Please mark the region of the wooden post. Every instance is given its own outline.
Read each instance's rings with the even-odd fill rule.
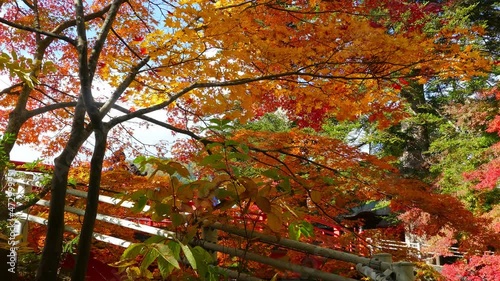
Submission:
[[[32,192],[32,186],[34,183],[34,175],[32,174],[26,174],[25,184],[19,185],[18,190],[18,196],[21,197],[25,196],[28,193]],[[22,235],[21,242],[23,243],[28,241],[28,221],[25,219],[19,219],[20,223],[20,228],[18,233]],[[27,209],[22,211],[22,213],[29,215],[29,208]]]
[[[373,255],[368,265],[364,265],[359,262],[356,266],[356,270],[366,276],[370,278],[370,280],[388,280],[389,276],[394,272],[390,269],[382,270],[382,263],[392,263],[392,255],[388,253],[379,253]]]
[[[212,243],[217,244],[218,237],[217,230],[213,228],[208,226],[204,226],[202,230],[202,238],[204,241]],[[210,255],[211,253],[212,258],[215,263],[217,262],[217,252],[215,251],[209,251]]]
[[[380,253],[372,255],[372,258],[378,259],[378,260],[383,262],[392,263],[392,255],[388,253]]]
[[[417,255],[420,260],[422,257],[422,251],[421,253],[422,247],[420,242],[417,242],[417,249],[418,253]]]
[[[33,182],[33,174],[23,173],[21,176],[21,181],[16,181],[17,188],[14,189],[15,193],[11,194],[12,198],[14,198],[15,204],[21,199],[28,193],[31,192],[31,185]],[[27,242],[28,232],[27,223],[26,219],[21,218],[17,217],[13,217],[15,225],[12,230],[15,237],[21,235],[21,240],[17,242],[19,243]],[[14,174],[6,179],[9,181],[11,181],[20,176],[18,174]],[[23,211],[19,213],[22,213],[28,214],[28,209]]]
[[[413,264],[409,262],[399,262],[397,263],[393,263],[392,269],[396,275],[396,281],[414,281],[415,279],[414,273],[413,270]]]

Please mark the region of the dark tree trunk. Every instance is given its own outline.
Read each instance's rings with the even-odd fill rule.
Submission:
[[[48,220],[48,226],[46,239],[39,267],[38,266],[36,281],[46,281],[57,280],[57,273],[61,256],[64,227],[64,212],[65,200],[68,177],[69,170],[72,162],[76,156],[79,149],[90,134],[84,127],[85,108],[81,99],[75,109],[75,115],[73,121],[73,126],[70,137],[67,144],[62,152],[55,160],[54,172],[51,184],[51,191],[50,206]]]
[[[102,166],[106,149],[107,133],[102,127],[94,131],[95,135],[95,146],[93,155],[91,160],[90,175],[88,193],[83,224],[80,235],[77,252],[76,266],[72,277],[72,281],[84,281],[88,265],[88,261],[90,257],[90,252],[92,240],[92,236],[96,218],[99,201],[99,193],[101,177]]]
[[[102,29],[89,57],[85,23],[84,4],[82,0],[76,0],[75,5],[76,25],[77,29],[78,39],[77,43],[79,67],[79,76],[81,87],[81,96],[92,125],[94,129],[95,141],[95,146],[93,155],[91,160],[91,164],[88,194],[83,226],[80,235],[77,254],[76,266],[72,276],[72,281],[84,281],[89,259],[93,232],[98,206],[99,189],[100,185],[102,165],[106,148],[107,130],[102,121],[104,116],[93,99],[92,90],[92,82],[97,65],[98,59],[112,25],[120,7],[125,1],[121,0],[114,0],[110,8],[109,13],[104,22]]]
[[[429,172],[429,168],[424,153],[429,150],[430,142],[430,137],[428,129],[428,125],[418,121],[418,115],[429,112],[425,97],[424,89],[423,85],[414,84],[409,87],[402,90],[401,94],[408,102],[413,115],[415,118],[412,120],[407,120],[402,123],[401,127],[403,132],[406,137],[403,153],[400,159],[400,169],[403,174],[411,176],[425,177]]]

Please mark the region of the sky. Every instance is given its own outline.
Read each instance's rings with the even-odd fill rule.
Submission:
[[[183,136],[173,136],[169,130],[156,125],[151,124],[148,128],[140,127],[136,127],[134,137],[136,140],[149,145],[159,144],[161,142],[166,143],[166,145],[170,145]],[[10,159],[14,161],[31,162],[41,159],[41,152],[34,148],[26,145],[20,145],[16,144],[10,155]],[[143,153],[146,155],[156,155],[156,150],[149,148],[148,150],[144,149]],[[149,114],[148,116],[157,118],[161,120],[162,113],[160,112],[154,114]],[[91,148],[93,147],[92,143],[93,137],[91,136],[86,144],[87,147]],[[52,164],[53,162],[53,157],[48,159],[43,159],[43,163]],[[108,155],[113,152],[108,151]]]
[[[167,130],[161,127],[154,125],[150,125],[149,128],[137,128],[134,137],[143,143],[151,145],[157,144],[161,142],[166,142],[171,144],[180,137],[175,137]],[[41,152],[29,146],[16,144],[13,149],[10,155],[10,159],[14,161],[31,162],[41,159]],[[43,163],[52,164],[53,162],[53,157],[48,159],[43,159]],[[147,155],[155,154],[155,150],[150,149],[148,151],[144,151]],[[92,147],[91,142],[87,143],[87,147]]]
[[[182,136],[173,136],[170,131],[164,128],[152,124],[147,128],[136,126],[134,137],[140,142],[150,145],[154,145],[165,141],[167,144],[171,144]],[[41,148],[36,149],[32,146],[16,144],[13,149],[10,155],[10,159],[14,161],[31,162],[41,159]],[[4,75],[0,75],[0,90],[1,90],[11,85],[10,84],[8,77]],[[164,112],[160,111],[148,114],[148,116],[160,120],[166,120],[166,116]],[[155,155],[156,151],[151,149],[147,150],[145,149],[141,153],[148,155]],[[42,159],[44,163],[51,164],[53,163],[53,158]],[[86,146],[92,148],[92,141],[93,137],[91,136]],[[132,124],[137,123],[137,120],[132,120]],[[3,133],[0,130],[0,135]]]

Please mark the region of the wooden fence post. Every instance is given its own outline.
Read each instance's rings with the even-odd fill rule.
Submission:
[[[383,262],[392,263],[392,255],[388,253],[377,253],[372,255],[372,258],[378,259],[378,260]]]
[[[209,226],[204,226],[202,230],[202,240],[212,243],[217,244],[218,236],[217,229],[213,228]],[[209,252],[211,255],[214,262],[217,262],[217,252],[215,251],[209,251]]]
[[[34,183],[34,175],[32,174],[24,175],[29,177],[30,178],[26,178],[24,184],[18,184],[17,195],[18,198],[23,197],[28,193],[32,192],[32,186]],[[18,234],[22,235],[21,243],[22,242],[23,243],[28,241],[28,221],[25,219],[19,218],[19,221],[20,225],[18,230]],[[27,209],[22,211],[22,212],[29,216],[29,208]]]
[[[415,279],[414,273],[413,270],[413,263],[407,262],[399,262],[397,263],[393,263],[393,267],[392,265],[393,270],[396,275],[396,281],[414,281]]]

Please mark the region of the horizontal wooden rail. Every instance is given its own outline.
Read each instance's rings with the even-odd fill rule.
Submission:
[[[134,207],[135,202],[123,200],[117,198],[104,195],[99,195],[99,201],[105,203],[114,205],[126,208],[130,208],[129,209]],[[87,192],[71,188],[67,188],[67,193],[71,195],[83,198],[87,198]],[[142,212],[146,212],[150,210],[151,207],[149,205],[145,205],[145,206],[142,210]]]
[[[276,236],[268,235],[257,232],[251,232],[219,223],[212,223],[206,222],[206,224],[215,229],[227,232],[228,233],[244,237],[253,238],[266,243],[278,245],[314,255],[325,257],[331,259],[339,260],[355,264],[360,263],[364,265],[369,265],[377,269],[384,270],[391,268],[391,263],[383,262],[376,259],[367,258],[344,252],[321,247],[314,245],[298,241],[285,238],[281,238]]]
[[[428,244],[415,242],[410,242],[410,243],[402,241],[388,240],[380,240],[376,247],[380,249],[387,250],[393,250],[408,249],[417,251],[420,254],[435,255],[435,252],[422,250],[430,247]],[[448,250],[451,255],[449,256],[461,258],[467,253],[459,251],[458,247],[449,247]]]
[[[269,265],[276,268],[287,270],[299,273],[303,276],[307,276],[307,278],[319,278],[326,281],[358,281],[358,280],[340,276],[335,274],[325,272],[311,268],[276,259],[271,258],[262,256],[254,253],[239,249],[228,247],[221,245],[201,240],[192,241],[192,245],[200,246],[208,250],[215,251],[250,260]]]
[[[136,230],[150,234],[155,235],[162,236],[168,239],[176,239],[176,232],[168,231],[150,226],[129,221],[129,220],[117,218],[115,217],[101,214],[97,214],[96,218],[97,220],[124,227]],[[84,217],[85,212],[84,210],[69,206],[65,206],[65,211],[79,215]],[[49,207],[51,202],[42,199],[37,202],[37,206],[38,205]]]
[[[118,246],[126,248],[130,246],[133,243],[119,238],[107,235],[94,232],[93,236],[96,240],[104,242]],[[44,218],[24,213],[17,213],[17,217],[20,219],[26,220],[37,223],[42,225],[46,225],[48,224],[48,220]],[[72,227],[65,225],[64,228],[66,232],[70,232],[77,235],[80,234],[78,230]]]

